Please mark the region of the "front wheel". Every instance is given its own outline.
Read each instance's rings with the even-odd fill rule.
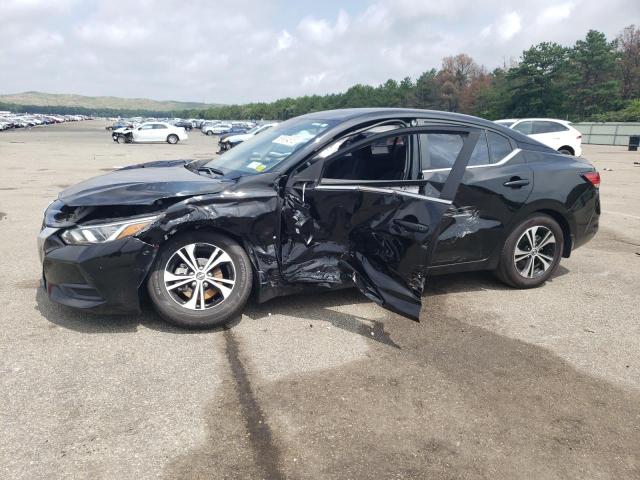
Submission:
[[[152,303],[159,314],[167,321],[181,327],[192,328],[210,328],[224,325],[241,312],[249,296],[252,286],[252,271],[250,261],[243,248],[230,238],[219,234],[203,232],[192,232],[174,237],[165,244],[159,253],[147,283],[147,287]]]
[[[123,135],[118,135],[116,141],[118,142],[116,143],[122,144],[126,143],[126,137]]]
[[[514,229],[506,240],[501,253],[500,262],[496,274],[500,280],[509,285],[518,288],[533,288],[541,285],[547,281],[558,267],[563,249],[563,233],[558,223],[550,216],[543,214],[537,214],[525,220]]]

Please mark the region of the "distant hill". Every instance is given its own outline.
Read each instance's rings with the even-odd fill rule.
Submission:
[[[0,103],[9,104],[45,107],[60,107],[105,110],[105,109],[135,111],[151,111],[164,112],[195,109],[204,109],[221,105],[192,102],[163,101],[141,98],[125,98],[109,96],[87,96],[71,94],[53,94],[34,91],[20,93],[0,95]]]

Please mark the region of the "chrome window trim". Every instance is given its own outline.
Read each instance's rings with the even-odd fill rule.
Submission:
[[[468,169],[478,168],[495,167],[500,166],[505,164],[522,151],[519,147],[513,150],[506,156],[497,163],[468,166],[465,168]],[[452,169],[451,168],[427,169],[421,171],[424,173],[439,172],[448,171]]]
[[[393,189],[394,188],[386,188],[372,187],[357,185],[326,185],[318,184],[315,188],[319,190],[342,190],[365,191],[388,194],[396,194],[424,200],[434,201],[440,203],[451,205],[452,201],[442,199],[434,197],[422,195],[406,191]]]

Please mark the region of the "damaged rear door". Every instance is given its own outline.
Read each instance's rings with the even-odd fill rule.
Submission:
[[[473,128],[447,126],[400,127],[381,133],[365,132],[338,140],[293,172],[287,182],[284,195],[281,260],[283,277],[287,282],[314,284],[333,287],[353,281],[362,293],[385,308],[418,321],[426,271],[437,241],[443,215],[451,205],[480,132]],[[425,191],[427,181],[422,179],[416,137],[425,133],[458,133],[465,141],[441,190],[432,193]]]

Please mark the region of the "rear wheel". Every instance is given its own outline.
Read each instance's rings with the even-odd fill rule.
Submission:
[[[167,138],[167,143],[172,144],[177,144],[179,140],[178,136],[174,134],[170,134]]]
[[[208,136],[212,136],[213,134],[214,133],[210,130],[209,129],[206,133]]]
[[[501,280],[511,286],[518,288],[533,288],[541,285],[547,281],[558,267],[563,249],[563,233],[558,223],[550,216],[543,214],[537,214],[524,221],[514,229],[508,237],[503,247],[498,268],[495,273]]]
[[[148,291],[154,307],[164,319],[180,327],[193,328],[209,328],[224,325],[241,312],[250,294],[252,283],[252,273],[250,261],[242,247],[226,236],[204,232],[192,232],[175,237],[165,244],[159,253],[147,284]]]

